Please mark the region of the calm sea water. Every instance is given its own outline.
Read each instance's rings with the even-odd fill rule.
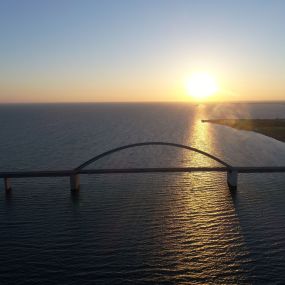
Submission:
[[[285,174],[240,174],[238,189],[235,194],[229,193],[224,173],[196,173],[191,174],[140,174],[94,175],[82,177],[81,190],[78,195],[70,194],[68,178],[41,178],[12,180],[13,191],[6,196],[1,183],[0,187],[0,284],[265,284],[285,284]],[[233,165],[285,165],[285,144],[257,133],[236,130],[223,126],[201,123],[200,119],[225,118],[285,118],[285,103],[275,104],[222,104],[202,105],[180,104],[91,104],[57,105],[0,105],[0,170],[63,169],[75,167],[95,155],[112,148],[131,143],[149,141],[165,141],[189,145],[208,152]],[[213,166],[218,164],[200,155],[184,150],[155,146],[125,150],[97,162],[91,168],[104,167]]]

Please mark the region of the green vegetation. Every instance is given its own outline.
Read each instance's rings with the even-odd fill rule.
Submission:
[[[215,120],[202,120],[202,122],[206,122],[218,124],[228,126],[236,129],[257,132],[270,137],[274,138],[283,142],[285,142],[285,119],[217,119]]]

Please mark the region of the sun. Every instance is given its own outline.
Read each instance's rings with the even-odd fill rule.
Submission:
[[[188,94],[194,99],[197,100],[204,100],[213,95],[218,91],[218,86],[215,79],[209,74],[204,72],[201,72],[197,73],[193,73],[186,81],[186,86]]]

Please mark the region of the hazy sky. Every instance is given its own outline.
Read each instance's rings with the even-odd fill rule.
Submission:
[[[169,101],[190,100],[185,87],[185,78],[193,72],[204,71],[214,75],[222,90],[212,99],[221,100],[285,100],[285,1],[281,0],[234,0],[198,0],[129,0],[100,1],[92,0],[0,0],[0,102],[107,101]]]

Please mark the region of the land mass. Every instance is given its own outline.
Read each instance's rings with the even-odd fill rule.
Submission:
[[[271,137],[280,141],[285,142],[285,119],[215,119],[213,120],[202,120],[202,122],[214,123],[216,124],[228,126],[236,129],[257,132],[267,136]]]

